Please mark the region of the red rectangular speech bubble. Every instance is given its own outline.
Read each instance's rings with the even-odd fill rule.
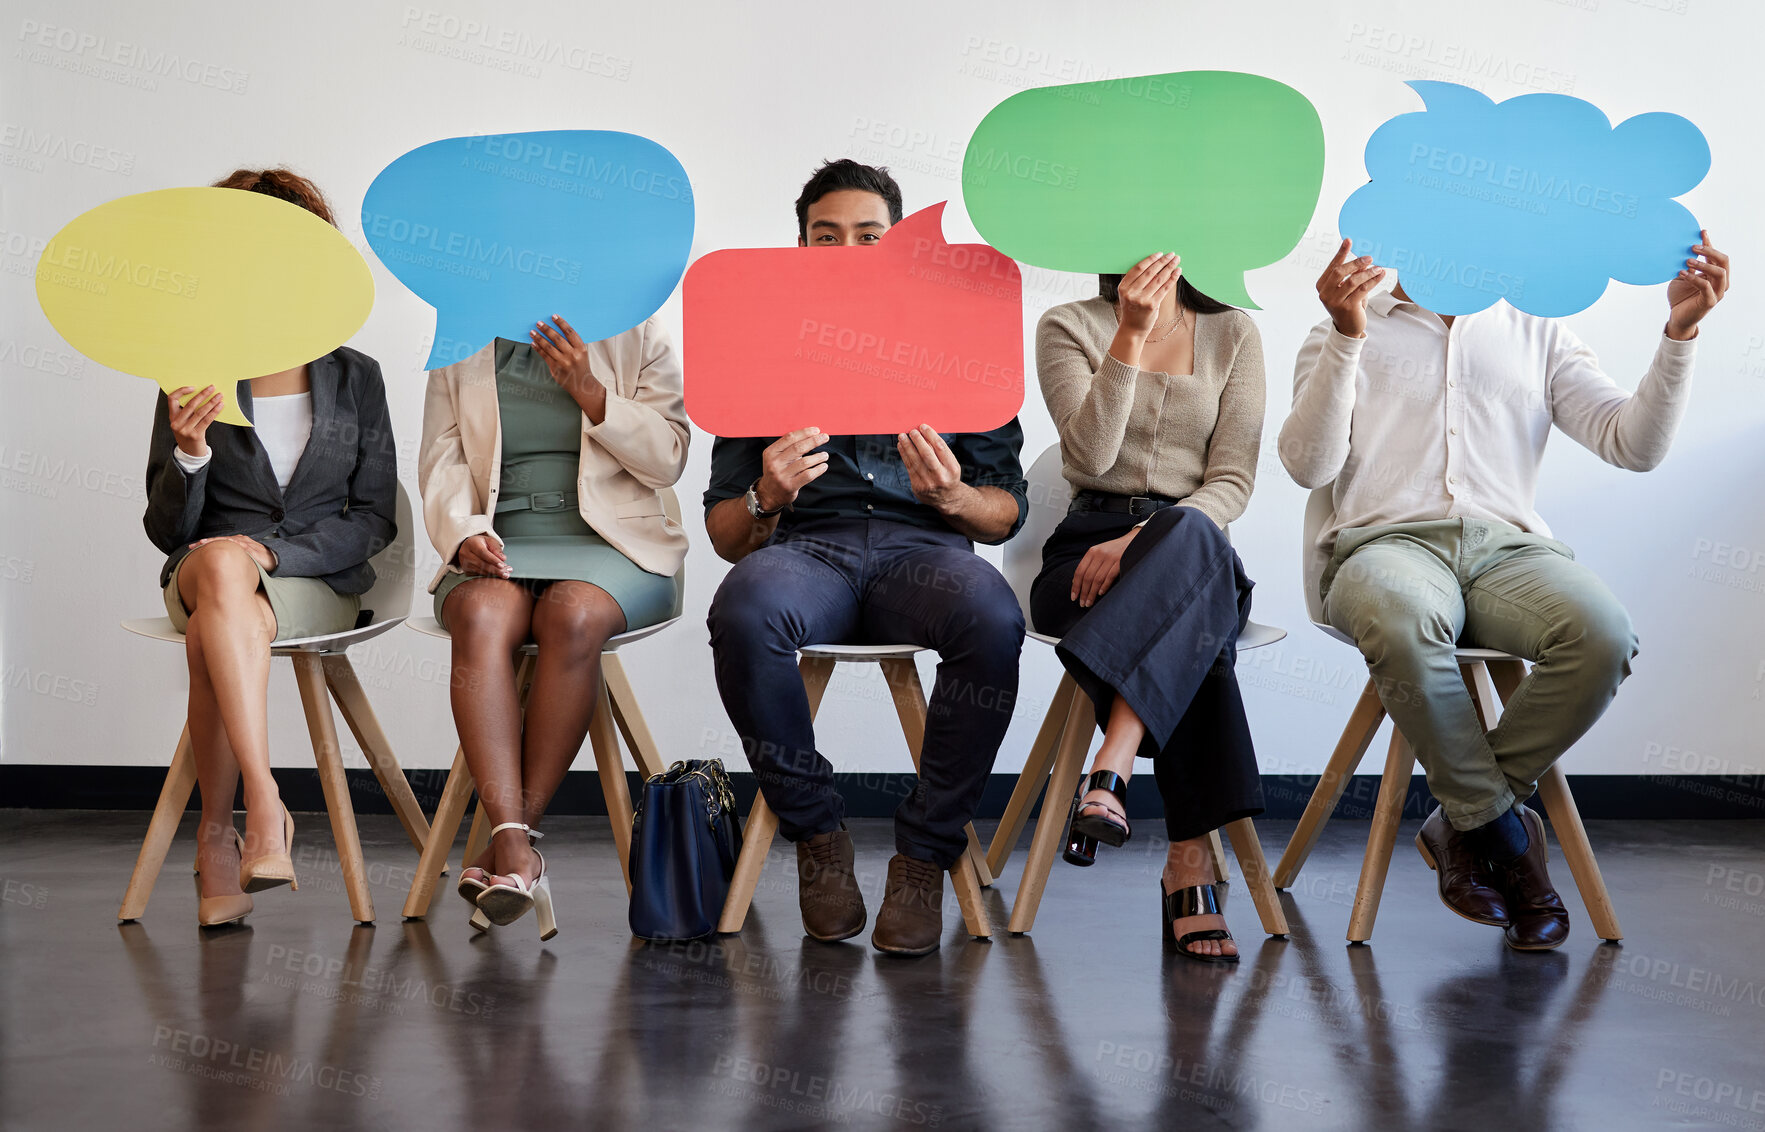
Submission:
[[[712,252],[695,262],[684,277],[685,408],[705,431],[721,437],[771,437],[812,425],[831,435],[897,433],[928,423],[944,433],[989,431],[1008,422],[1022,406],[1024,391],[1021,274],[1015,261],[984,244],[947,244],[942,237],[942,201],[900,221],[873,247],[734,249]]]

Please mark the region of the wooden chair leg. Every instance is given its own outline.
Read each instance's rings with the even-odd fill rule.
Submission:
[[[1229,883],[1229,869],[1220,833],[1217,829],[1210,832],[1208,836],[1210,853],[1216,883]]]
[[[188,727],[186,723],[177,745],[118,913],[119,922],[134,922],[144,913],[159,874],[196,783],[196,774]]]
[[[879,661],[891,693],[916,772],[920,770],[922,749],[927,713],[927,703],[914,659],[908,658],[892,658]],[[981,900],[979,888],[992,882],[977,837],[970,822],[965,828],[967,846],[960,861],[951,868],[952,886],[957,896],[968,931],[973,938],[988,939],[991,935]]]
[[[1095,728],[1094,709],[1088,696],[1079,691],[1074,696],[1050,776],[1046,800],[1037,821],[1024,871],[1008,922],[1008,931],[1014,934],[1025,933],[1032,929],[1040,901],[1066,828],[1069,810],[1060,802],[1075,795]]]
[[[354,735],[393,809],[413,844],[421,851],[425,846],[429,829],[426,819],[346,653],[330,653],[323,656],[322,662],[327,684],[346,723]]]
[[[602,791],[605,799],[621,870],[628,894],[630,890],[629,858],[633,810],[607,686],[603,680],[597,695],[597,706],[589,727],[589,735],[595,755]]]
[[[1371,936],[1391,858],[1414,763],[1414,752],[1400,731],[1394,727],[1370,830],[1367,849],[1353,906],[1347,939],[1351,942],[1365,942]]]
[[[1332,815],[1349,780],[1358,767],[1385,715],[1373,681],[1369,678],[1319,782],[1275,870],[1273,884],[1278,891],[1290,887],[1315,845],[1324,825]]]
[[[1267,864],[1252,819],[1246,818],[1229,823],[1226,829],[1251,896],[1265,931],[1269,936],[1284,937],[1290,933],[1287,921],[1268,871]]]
[[[646,779],[666,771],[666,765],[642,714],[637,697],[617,653],[610,652],[602,655],[602,671],[615,721],[623,735],[641,776]]]
[[[965,854],[975,872],[977,884],[983,888],[991,887],[996,879],[987,863],[985,851],[971,822],[964,828],[968,841],[968,846]]]
[[[470,862],[478,858],[488,846],[490,841],[489,822],[480,799],[473,809],[473,817],[468,830],[468,834],[462,856],[461,871],[463,872]]]
[[[1501,712],[1501,697],[1497,694],[1489,664],[1480,660],[1468,660],[1460,662],[1460,674],[1471,697],[1481,723],[1486,731],[1495,728]]]
[[[976,869],[976,861],[980,856],[978,848],[971,843],[970,851],[960,856],[950,870],[953,892],[957,899],[966,930],[972,938],[986,941],[991,939],[989,920],[982,902],[981,885]]]
[[[778,828],[778,821],[761,793],[757,793],[746,823],[742,845],[725,904],[720,917],[717,930],[721,933],[736,933],[742,930],[763,867]]]
[[[878,662],[890,691],[915,770],[919,771],[926,719],[926,700],[916,666],[912,659],[890,658]],[[967,845],[964,852],[972,865],[977,884],[985,888],[993,883],[994,875],[988,864],[977,834],[971,821],[964,829]]]
[[[402,913],[406,919],[421,919],[427,915],[439,879],[473,790],[473,782],[461,749],[456,751],[452,766],[439,800]]]
[[[1013,853],[1029,814],[1037,799],[1046,792],[1049,774],[1077,687],[1070,675],[1063,673],[994,836],[986,860],[988,870],[996,879]]]
[[[1559,848],[1570,869],[1596,932],[1601,939],[1614,942],[1622,939],[1622,930],[1564,773],[1558,763],[1551,766],[1539,779],[1538,786],[1540,801],[1556,835]],[[1494,689],[1504,702],[1510,698],[1525,674],[1524,663],[1518,660],[1491,662],[1487,667]]]
[[[321,659],[317,653],[298,653],[291,657],[318,769],[352,914],[355,920],[362,923],[373,923],[374,915],[352,802],[350,798]]]
[[[742,845],[728,895],[718,925],[718,932],[728,934],[741,931],[762,871],[778,828],[777,817],[766,802],[763,792],[757,792],[745,825]],[[836,664],[831,658],[802,657],[798,665],[813,722]]]
[[[1574,800],[1560,766],[1553,764],[1539,779],[1538,786],[1541,802],[1557,838],[1559,848],[1569,866],[1597,934],[1603,941],[1616,942],[1623,938],[1622,930]]]
[[[836,662],[832,658],[820,657],[802,657],[799,663],[799,671],[804,684],[812,722],[817,716],[826,688],[834,671]]]

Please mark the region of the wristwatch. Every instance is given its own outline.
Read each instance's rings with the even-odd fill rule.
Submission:
[[[756,491],[760,480],[756,479],[746,492],[744,499],[749,514],[756,519],[773,517],[783,512],[789,504],[770,510],[761,508]]]

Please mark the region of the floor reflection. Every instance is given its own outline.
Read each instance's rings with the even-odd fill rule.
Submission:
[[[572,919],[548,947],[515,930],[476,937],[446,899],[431,921],[353,926],[326,906],[271,893],[247,926],[200,933],[188,920],[194,895],[169,883],[145,921],[95,933],[89,923],[114,907],[114,886],[67,879],[44,910],[0,906],[0,985],[7,986],[0,1063],[9,1127],[357,1128],[383,1132],[419,1127],[774,1128],[878,1127],[1011,1128],[1462,1129],[1628,1127],[1636,1113],[1677,1099],[1658,1083],[1664,1067],[1692,1068],[1716,1081],[1750,1082],[1758,1015],[1752,1004],[1682,974],[1694,968],[1743,987],[1759,975],[1756,946],[1740,938],[1757,920],[1660,885],[1672,932],[1644,918],[1629,951],[1579,940],[1555,954],[1523,955],[1439,908],[1427,877],[1394,870],[1375,943],[1351,948],[1340,941],[1347,905],[1315,894],[1283,897],[1292,937],[1278,942],[1259,935],[1248,907],[1227,907],[1243,953],[1236,969],[1195,964],[1160,948],[1139,861],[1067,877],[1031,935],[971,943],[953,922],[940,952],[917,962],[879,955],[861,938],[832,946],[804,938],[790,886],[764,887],[742,935],[676,944],[642,944],[624,934],[622,888],[608,846],[588,842],[578,859],[558,855]],[[1623,857],[1625,874],[1682,877],[1692,868],[1673,839]],[[1319,868],[1353,875],[1361,845],[1320,843]],[[1014,876],[987,893],[994,924],[1002,924]],[[887,851],[887,826],[858,830],[862,849]],[[1722,1113],[1685,1104],[1688,1115],[1708,1121]]]

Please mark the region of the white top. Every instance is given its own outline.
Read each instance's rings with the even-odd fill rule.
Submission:
[[[311,395],[309,391],[290,395],[253,397],[254,428],[268,457],[279,488],[285,491],[311,435],[313,419]],[[206,465],[212,455],[212,451],[193,458],[174,446],[174,457],[185,473],[193,473]]]
[[[1342,529],[1454,517],[1496,519],[1547,537],[1550,529],[1534,508],[1539,467],[1552,424],[1607,462],[1634,471],[1650,470],[1664,458],[1686,406],[1696,343],[1662,337],[1650,366],[1633,395],[1618,386],[1601,370],[1593,352],[1559,321],[1526,314],[1504,303],[1455,319],[1450,328],[1433,312],[1384,292],[1369,299],[1366,337],[1350,339],[1326,320],[1312,330],[1297,358],[1293,402],[1278,439],[1281,461],[1300,486],[1314,488],[1333,482],[1334,515],[1319,533],[1317,548],[1328,555]]]

